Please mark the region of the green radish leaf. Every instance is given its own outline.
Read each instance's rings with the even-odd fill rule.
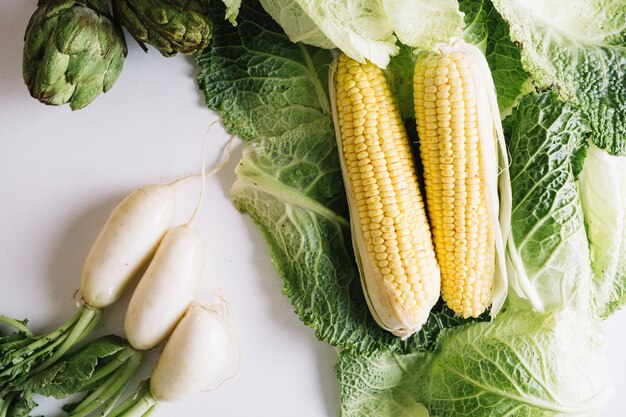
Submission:
[[[123,339],[116,336],[106,336],[92,342],[65,360],[57,362],[56,364],[40,373],[31,376],[21,388],[32,391],[34,393],[59,399],[63,399],[72,394],[82,391],[85,383],[89,381],[96,370],[111,360],[115,360],[114,356],[121,351],[128,347],[128,343]]]

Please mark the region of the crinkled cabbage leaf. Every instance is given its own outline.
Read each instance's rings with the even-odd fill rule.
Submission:
[[[296,0],[261,0],[263,7],[281,26],[292,41],[325,48],[338,48],[352,58],[362,62],[366,59],[383,68],[387,66],[390,57],[398,53],[396,42],[398,40],[412,47],[430,47],[439,42],[446,42],[452,37],[461,35],[463,23],[457,0],[356,0],[352,1]]]
[[[607,317],[626,303],[626,156],[613,156],[591,144],[580,179],[580,192],[585,220],[587,227],[594,274],[594,303],[598,314],[602,317]]]
[[[261,230],[268,244],[273,263],[284,280],[284,292],[291,300],[296,312],[303,322],[314,329],[318,338],[342,349],[357,352],[370,352],[382,348],[399,351],[432,349],[440,329],[468,322],[457,317],[441,304],[437,305],[423,329],[410,338],[403,341],[380,328],[371,317],[364,299],[352,249],[345,197],[327,93],[327,72],[332,59],[330,51],[291,42],[274,21],[251,1],[242,5],[236,27],[217,19],[212,46],[196,59],[202,68],[198,81],[205,94],[208,107],[219,111],[227,128],[247,141],[231,193],[232,200],[239,210],[248,214]],[[222,9],[216,8],[214,14],[224,13]]]
[[[509,300],[519,307],[526,306],[539,310],[558,310],[569,307],[585,309],[589,306],[592,276],[586,232],[576,179],[580,172],[586,151],[587,128],[583,122],[581,114],[572,105],[561,102],[554,93],[530,94],[523,98],[511,116],[504,120],[504,129],[511,158],[510,173],[513,197],[511,238],[507,250],[507,257],[510,282]]]
[[[225,18],[228,19],[231,24],[236,25],[236,19],[238,15],[239,10],[241,6],[241,0],[222,0],[226,7]]]
[[[231,194],[235,207],[249,215],[265,237],[273,263],[284,281],[283,293],[290,299],[299,318],[314,330],[319,339],[339,348],[342,356],[336,368],[342,391],[342,417],[428,417],[470,417],[522,416],[535,417],[594,416],[611,391],[606,374],[606,361],[602,336],[595,319],[590,317],[591,294],[598,310],[608,313],[624,300],[620,262],[609,262],[609,253],[621,253],[623,237],[617,230],[609,230],[599,219],[624,216],[622,196],[609,198],[596,186],[601,158],[596,162],[593,148],[583,170],[588,144],[594,130],[589,111],[561,101],[556,93],[526,94],[529,80],[520,63],[524,59],[508,36],[507,26],[487,1],[461,1],[467,26],[463,36],[484,48],[492,69],[502,111],[516,108],[504,123],[510,154],[513,195],[512,237],[507,251],[513,272],[508,308],[492,322],[462,321],[439,303],[422,330],[404,342],[379,328],[366,308],[352,251],[346,205],[327,92],[327,72],[333,56],[327,49],[292,42],[278,24],[254,1],[244,2],[240,9],[236,27],[218,18],[212,46],[196,59],[202,70],[198,78],[209,108],[218,110],[228,130],[246,141]],[[412,58],[407,46],[388,70],[396,90],[411,88]],[[305,18],[300,29],[313,38],[328,39],[315,22],[308,27]],[[291,13],[303,13],[298,1],[293,0],[280,10],[279,22]],[[402,93],[406,118],[410,113],[411,95]],[[224,6],[214,6],[214,16],[225,16]]]
[[[494,5],[508,22],[513,40],[520,44],[524,66],[540,89],[553,88],[565,99],[571,99],[579,103],[590,123],[593,143],[613,154],[626,155],[626,2],[622,0],[574,0],[565,2],[553,0],[493,0]]]
[[[342,353],[335,369],[340,384],[341,396],[341,417],[429,417],[428,411],[421,402],[421,388],[425,382],[424,377],[424,371],[431,358],[424,352],[401,354],[383,351],[369,355]]]
[[[413,353],[404,355],[385,351],[367,355],[342,354],[336,370],[341,387],[341,417],[365,417],[428,416],[423,407],[427,408],[431,416],[444,417],[500,417],[504,416],[553,417],[599,416],[601,408],[614,391],[608,380],[608,367],[600,325],[588,316],[579,316],[568,310],[557,314],[533,314],[509,309],[490,323],[477,323],[445,330],[441,333],[435,353]]]

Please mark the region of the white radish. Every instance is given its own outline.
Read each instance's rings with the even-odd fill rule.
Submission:
[[[167,184],[150,185],[137,189],[129,195],[113,210],[89,252],[81,275],[80,292],[87,305],[97,309],[106,307],[116,302],[122,295],[125,288],[152,256],[170,226],[175,211],[175,191],[178,185],[196,179],[202,179],[204,193],[204,177],[220,170],[228,160],[233,136],[228,143],[228,152],[224,161],[208,172],[203,172],[178,179]],[[217,122],[217,120],[210,125],[209,129]]]
[[[192,302],[198,285],[203,273],[204,244],[201,233],[191,225],[199,213],[205,189],[204,177],[221,169],[228,162],[233,136],[227,143],[227,154],[223,161],[208,173],[202,172],[202,189],[195,210],[187,224],[175,228],[166,234],[149,266],[134,292],[129,304],[125,318],[125,331],[130,344],[137,349],[142,350],[151,349],[167,338]]]
[[[134,291],[125,316],[125,330],[127,338],[133,347],[142,350],[150,349],[156,346],[170,334],[193,300],[199,283],[203,275],[204,257],[205,248],[201,233],[190,225],[186,224],[174,228],[167,233],[156,252],[148,268]]]
[[[155,367],[150,382],[150,390],[153,396],[159,401],[174,401],[186,395],[208,391],[217,380],[225,366],[230,355],[231,336],[229,323],[221,312],[212,307],[198,304],[193,304],[176,327],[165,346]]]
[[[116,302],[121,296],[126,286],[152,256],[171,223],[175,208],[175,183],[165,185],[149,185],[134,191],[129,195],[114,209],[97,238],[89,253],[81,275],[80,291],[85,302],[93,308],[104,308]]]

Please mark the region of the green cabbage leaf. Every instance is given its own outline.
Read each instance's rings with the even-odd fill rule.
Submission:
[[[205,94],[207,106],[219,111],[227,129],[247,141],[242,158],[236,170],[237,178],[230,192],[235,208],[248,214],[261,231],[268,244],[273,263],[285,282],[283,292],[290,298],[296,313],[304,323],[314,329],[318,338],[346,351],[371,352],[380,349],[403,351],[432,349],[439,330],[467,322],[457,317],[440,303],[422,330],[404,341],[381,329],[372,318],[365,302],[351,244],[347,208],[327,92],[327,75],[332,56],[329,50],[292,43],[275,22],[255,2],[243,3],[235,27],[220,19],[216,21],[212,46],[196,59],[202,69],[198,81]],[[213,15],[224,14],[223,9],[217,7]]]
[[[452,37],[461,35],[463,23],[457,0],[365,0],[343,1],[305,0],[261,0],[263,7],[281,26],[292,42],[298,42],[323,48],[338,48],[352,58],[362,62],[366,59],[384,68],[388,65],[390,57],[398,54],[397,39],[412,47],[430,47],[439,42],[446,42]]]
[[[227,129],[245,140],[231,195],[235,207],[250,217],[265,238],[271,259],[283,281],[283,292],[290,300],[297,315],[321,340],[337,347],[341,354],[336,370],[341,390],[342,417],[569,417],[596,416],[612,390],[607,378],[606,354],[596,312],[605,317],[624,302],[625,286],[621,253],[624,249],[623,226],[609,230],[606,218],[616,218],[624,224],[625,215],[621,160],[588,146],[597,134],[587,106],[563,100],[556,92],[530,93],[527,69],[535,82],[536,76],[515,43],[515,33],[488,0],[461,1],[460,8],[465,14],[464,38],[479,45],[485,52],[493,73],[501,110],[511,114],[503,122],[510,154],[513,195],[512,234],[506,253],[511,267],[511,288],[505,309],[492,321],[458,319],[439,302],[422,331],[403,341],[380,329],[369,314],[354,261],[345,198],[330,111],[327,74],[334,55],[324,40],[330,39],[295,0],[273,13],[268,4],[275,0],[262,0],[270,15],[255,0],[242,3],[235,26],[218,17],[212,45],[196,59],[201,68],[198,80],[208,107],[219,112]],[[390,61],[387,74],[399,96],[405,120],[411,117],[412,48],[391,40],[401,53]],[[311,38],[293,44],[294,36],[282,22],[291,13],[303,17],[299,28]],[[603,191],[606,169],[618,193],[608,196]],[[225,6],[213,5],[213,16],[226,16]]]
[[[504,130],[511,159],[510,171],[513,202],[512,213],[512,234],[507,250],[507,259],[510,282],[509,300],[518,307],[534,308],[539,311],[555,311],[570,307],[585,309],[591,304],[590,296],[592,277],[591,263],[582,209],[576,180],[580,172],[586,151],[587,128],[580,113],[572,106],[559,101],[555,93],[544,93],[525,96],[511,116],[504,120]]]
[[[587,228],[594,274],[594,302],[596,310],[601,317],[607,317],[626,303],[626,157],[620,156],[613,156],[591,144],[580,179],[580,194]]]
[[[226,7],[225,17],[231,24],[236,25],[236,20],[239,10],[241,6],[241,0],[222,0]]]
[[[520,45],[524,66],[540,89],[554,88],[562,97],[577,102],[589,120],[593,143],[614,155],[626,155],[626,3],[622,0],[574,0],[566,2],[551,0],[493,0],[495,7],[509,23],[512,38]]]
[[[613,388],[608,381],[608,367],[600,325],[590,317],[577,315],[568,310],[557,314],[535,314],[509,309],[490,323],[477,323],[445,330],[441,333],[438,348],[434,353],[413,353],[405,355],[384,351],[368,355],[343,354],[336,368],[337,375],[341,385],[341,416],[346,417],[363,417],[428,416],[423,406],[435,417],[499,417],[506,416],[553,417],[599,417],[602,406],[613,393]]]

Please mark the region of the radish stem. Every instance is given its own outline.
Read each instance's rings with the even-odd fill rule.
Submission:
[[[176,187],[190,181],[200,178],[205,178],[202,176],[210,175],[216,171],[216,167],[210,170],[212,171],[206,172],[205,168],[204,159],[204,150],[206,141],[211,131],[213,126],[222,119],[218,119],[213,121],[208,127],[204,137],[202,151],[202,167],[203,171],[199,173],[189,175],[172,181],[165,185]]]
[[[91,332],[98,323],[102,315],[101,311],[84,306],[71,319],[55,330],[45,335],[36,337],[30,337],[8,347],[7,351],[3,354],[0,363],[0,397],[17,386],[32,374],[43,371],[52,365],[72,347],[79,342]]]
[[[145,381],[140,388],[112,411],[107,417],[144,417],[149,415],[155,408],[158,402],[150,393],[148,381]]]
[[[117,369],[102,383],[94,390],[81,400],[77,407],[68,413],[68,417],[85,417],[104,405],[104,409],[101,415],[106,415],[113,405],[121,395],[127,386],[141,362],[141,353],[132,349],[128,349],[132,354],[128,357],[126,353],[121,354],[122,358],[127,357],[125,363]]]
[[[13,402],[13,401],[17,395],[17,393],[12,393],[6,396],[6,398],[0,399],[0,417],[7,417],[8,412],[10,407]]]
[[[79,342],[91,332],[99,322],[102,314],[100,310],[95,310],[86,306],[81,309],[79,318],[75,325],[73,325],[69,334],[65,339],[63,343],[58,350],[56,350],[54,354],[38,367],[34,371],[38,372],[53,364],[73,346]]]
[[[4,323],[14,328],[20,332],[25,334],[25,335],[30,337],[34,336],[34,335],[30,329],[23,323],[19,321],[3,315],[0,315],[0,323]]]
[[[88,381],[85,382],[83,389],[87,390],[91,390],[95,383],[111,374],[130,360],[134,360],[140,363],[142,354],[136,350],[130,347],[126,347],[116,355],[114,359],[101,368],[95,371],[91,376]]]

